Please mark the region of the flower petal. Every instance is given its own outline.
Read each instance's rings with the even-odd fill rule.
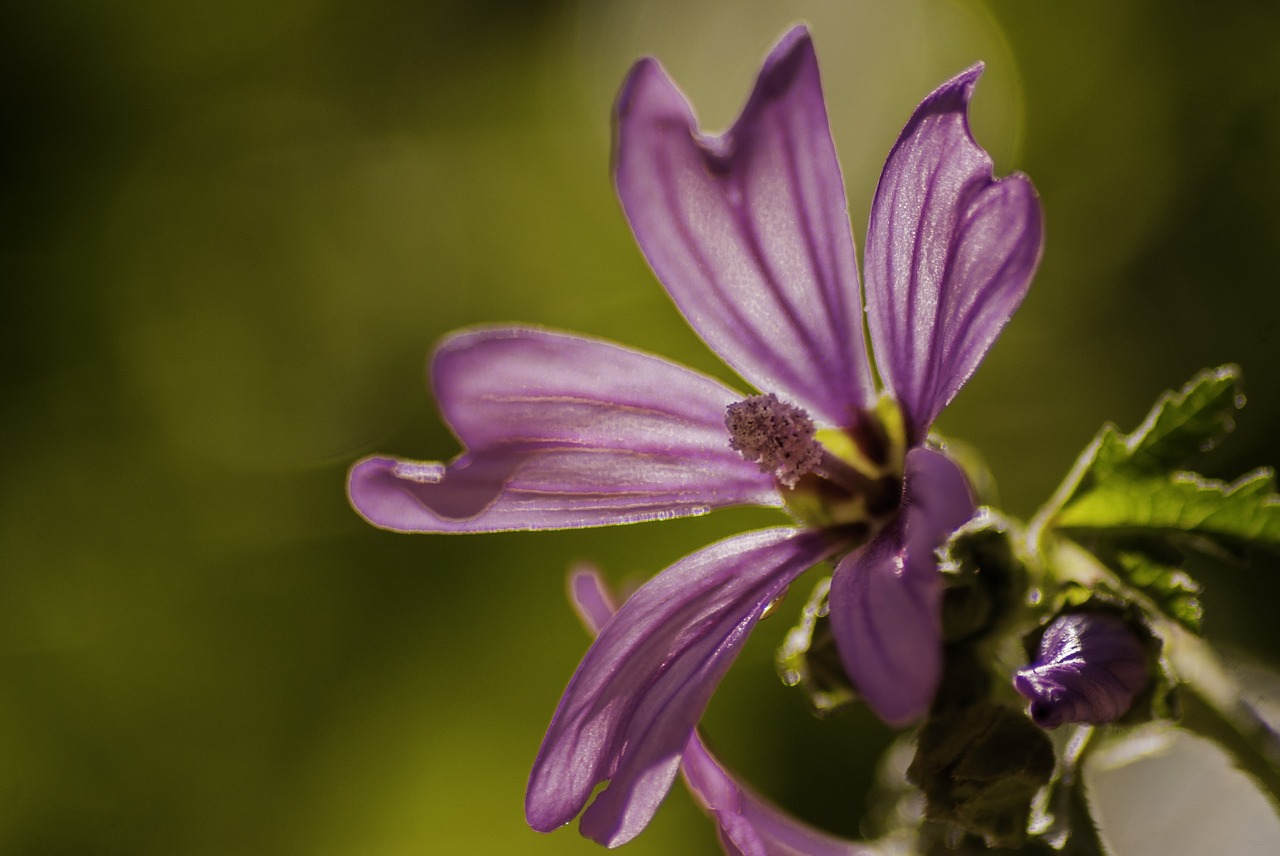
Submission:
[[[684,747],[680,770],[694,798],[717,824],[720,841],[728,856],[861,856],[874,852],[853,842],[828,835],[805,824],[754,793],[725,768],[709,751],[696,730]],[[588,565],[572,571],[569,581],[570,599],[583,624],[596,636],[618,609],[597,570]]]
[[[816,59],[807,31],[799,26],[785,36],[766,59],[748,103],[734,126],[722,136],[701,135],[689,104],[655,59],[642,60],[634,66],[618,98],[615,179],[621,203],[647,260],[689,322],[708,345],[759,390],[784,393],[827,424],[847,425],[853,406],[863,407],[874,398],[862,330],[856,265],[842,178],[829,130]]]
[[[821,533],[778,528],[732,537],[689,556],[664,571],[632,595],[603,630],[572,677],[550,726],[530,777],[525,813],[532,828],[547,831],[566,823],[580,812],[597,784],[609,782],[582,817],[581,833],[609,847],[624,843],[644,828],[671,785],[684,747],[713,692],[766,606],[782,593],[789,583],[835,548]]]
[[[578,617],[593,638],[599,635],[602,629],[617,611],[618,605],[597,569],[589,563],[582,563],[571,571],[568,581],[568,592],[570,601]]]
[[[847,672],[864,700],[888,725],[906,725],[927,712],[942,673],[941,600],[944,586],[937,569],[936,550],[946,542],[950,534],[973,515],[974,507],[967,480],[956,464],[939,452],[917,446],[906,457],[903,508],[896,520],[863,549],[841,559],[833,575],[830,592],[830,618],[838,649]]]
[[[697,802],[716,820],[722,847],[729,856],[870,856],[874,851],[867,847],[817,830],[757,795],[744,785],[712,755],[695,732],[684,750],[681,771]]]
[[[921,441],[936,417],[974,371],[1025,294],[1040,257],[1043,240],[1042,212],[1033,184],[1020,173],[995,181],[990,156],[973,140],[968,123],[968,103],[983,66],[977,65],[942,85],[919,105],[888,157],[872,205],[865,256],[868,322],[879,370],[886,386],[905,410],[913,442]]]
[[[373,524],[400,531],[465,532],[593,526],[696,514],[732,504],[780,504],[774,481],[731,449],[724,421],[727,406],[742,396],[716,381],[664,360],[597,340],[524,328],[489,328],[453,335],[439,347],[433,362],[433,384],[445,418],[469,450],[448,466],[373,456],[359,462],[350,473],[349,493],[353,506]]]

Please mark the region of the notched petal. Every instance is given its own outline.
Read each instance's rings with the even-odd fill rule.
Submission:
[[[1043,250],[1043,225],[1040,204],[1031,181],[1019,173],[995,180],[990,157],[971,137],[967,108],[982,67],[976,65],[940,87],[919,105],[887,158],[873,202],[866,248],[867,316],[880,374],[905,411],[913,442],[921,442],[935,418],[969,378],[1024,297]]]
[[[701,134],[689,103],[654,59],[637,62],[623,87],[616,108],[615,180],[624,211],[652,268],[699,336],[745,378],[762,391],[782,392],[828,424],[846,424],[852,407],[863,407],[874,398],[861,328],[859,286],[842,179],[830,135],[814,49],[804,28],[789,32],[768,56],[738,122],[720,137]]]

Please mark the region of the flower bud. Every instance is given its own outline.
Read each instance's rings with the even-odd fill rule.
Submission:
[[[1149,685],[1151,676],[1147,647],[1135,627],[1122,615],[1111,612],[1081,612],[1063,614],[1048,625],[1040,639],[1037,656],[1029,666],[1018,671],[1014,678],[1014,688],[1031,702],[1029,712],[1034,722],[1044,728],[1053,728],[1064,723],[1104,724],[1118,720],[1127,713],[1135,700]]]

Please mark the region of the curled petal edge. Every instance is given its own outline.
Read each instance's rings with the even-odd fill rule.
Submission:
[[[432,364],[433,385],[445,418],[468,450],[449,465],[377,456],[358,461],[347,480],[351,505],[375,526],[398,531],[447,533],[588,527],[701,514],[715,508],[739,504],[778,505],[782,502],[771,479],[731,449],[724,423],[725,407],[742,396],[719,382],[656,357],[599,340],[532,328],[475,328],[448,337],[436,351]]]

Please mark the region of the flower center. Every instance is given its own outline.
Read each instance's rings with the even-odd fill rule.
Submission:
[[[751,397],[727,406],[726,423],[730,436],[730,446],[747,460],[759,464],[761,471],[771,473],[786,487],[793,488],[800,478],[819,465],[823,449],[816,439],[816,428],[811,418],[803,409],[779,400],[774,393]]]
[[[769,393],[751,397],[728,406],[725,420],[731,448],[777,479],[791,511],[808,524],[826,526],[867,523],[873,531],[894,515],[900,503],[902,462],[905,453],[901,430],[892,430],[900,421],[891,402],[878,406],[875,412],[857,412],[848,428],[818,430],[808,412]]]

